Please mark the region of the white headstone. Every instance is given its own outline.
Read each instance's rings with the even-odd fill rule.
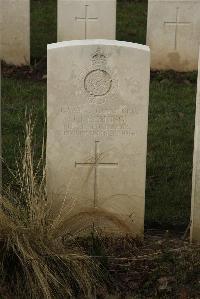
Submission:
[[[116,33],[116,0],[58,0],[58,4],[57,31],[58,41],[90,39],[115,39]]]
[[[4,60],[9,64],[13,64],[17,65],[28,64],[30,63],[30,0],[0,0],[0,59]]]
[[[47,120],[48,124],[47,133],[47,176],[49,197],[56,201],[63,200],[67,191],[74,205],[74,212],[85,211],[92,216],[97,215],[102,219],[98,225],[95,219],[95,225],[109,231],[110,223],[107,227],[107,221],[112,223],[110,230],[131,232],[139,235],[143,233],[144,221],[146,158],[149,90],[150,54],[148,46],[124,42],[104,40],[86,40],[82,41],[71,41],[48,45],[48,89]]]
[[[149,0],[148,5],[147,39],[147,43],[150,47],[151,51],[151,68],[156,69],[165,70],[170,69],[178,71],[189,71],[196,70],[198,66],[198,56],[200,40],[200,0]]]
[[[199,60],[199,71],[197,87],[197,91],[196,110],[195,125],[194,144],[193,165],[193,170],[192,189],[192,194],[191,215],[191,241],[196,241],[200,242],[200,58]]]
[[[0,90],[0,195],[1,197],[2,189],[2,127],[1,114],[2,116],[1,109],[1,87]],[[1,61],[0,64],[0,87],[2,86],[1,83]]]

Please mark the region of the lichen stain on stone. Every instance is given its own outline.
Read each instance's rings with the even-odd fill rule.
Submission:
[[[180,59],[180,57],[179,53],[175,52],[172,52],[168,54],[169,64],[169,65],[173,65],[173,69],[178,71],[182,71],[187,70],[187,67],[189,63],[187,60],[184,60],[184,61]]]
[[[94,224],[97,220],[98,224],[99,229],[101,226],[104,227],[104,231],[106,231],[106,228],[113,231],[117,231],[118,233],[122,233],[122,232],[135,235],[133,226],[125,220],[120,217],[120,216],[105,209],[104,209],[97,207],[91,207],[93,208],[88,208],[82,209],[75,214],[73,214],[70,218],[70,216],[66,219],[65,226],[69,230],[71,234],[77,232],[75,231],[83,232],[83,231],[87,232],[88,228],[90,231],[93,223]]]

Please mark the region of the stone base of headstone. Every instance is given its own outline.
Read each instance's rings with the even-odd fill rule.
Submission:
[[[7,64],[21,65],[25,65],[30,63],[30,0],[0,0],[0,60],[4,60]]]

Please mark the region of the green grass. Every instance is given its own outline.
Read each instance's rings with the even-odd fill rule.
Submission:
[[[24,138],[25,124],[25,115],[26,111],[32,113],[34,119],[36,123],[35,131],[36,135],[35,146],[35,152],[38,153],[41,148],[42,141],[43,137],[43,131],[46,115],[46,84],[42,83],[10,79],[4,79],[2,83],[2,151],[6,164],[3,163],[3,183],[6,185],[10,184],[11,176],[7,168],[8,165],[10,169],[14,169],[16,165],[16,160],[19,155],[19,142],[23,143]]]
[[[190,202],[194,122],[196,85],[196,73],[182,75],[181,77],[173,73],[166,73],[162,72],[152,77],[150,89],[149,124],[148,143],[147,170],[146,207],[146,225],[150,226],[154,224],[159,224],[168,226],[173,225],[178,226],[185,225],[189,222],[190,212]],[[16,155],[17,144],[17,136],[22,136],[24,123],[24,114],[26,107],[31,108],[32,106],[33,113],[37,118],[37,142],[36,147],[39,147],[42,137],[46,103],[46,83],[22,80],[7,79],[3,79],[2,84],[2,116],[3,138],[3,155],[9,166],[13,167]],[[56,1],[52,0],[32,0],[31,9],[31,39],[32,61],[46,55],[46,43],[56,42]],[[117,22],[117,39],[141,43],[145,43],[146,27],[147,1],[118,1]],[[4,184],[8,184],[10,181],[9,173],[4,166],[3,173]]]
[[[190,199],[191,187],[192,165],[193,140],[196,88],[195,84],[187,85],[183,83],[174,83],[172,79],[166,82],[159,81],[155,79],[151,81],[150,92],[149,123],[148,144],[147,167],[146,211],[146,219],[147,223],[157,222],[163,225],[181,225],[189,222],[190,210]]]
[[[56,42],[57,38],[57,34],[56,30],[57,26],[57,1],[53,0],[31,0],[31,51],[32,61],[37,60],[42,56],[46,56],[46,46],[47,44]]]
[[[121,40],[130,42],[134,42],[138,43],[145,44],[146,40],[146,33],[147,11],[147,1],[128,1],[120,0],[122,1],[118,1],[117,8],[117,37],[116,35],[117,40]]]

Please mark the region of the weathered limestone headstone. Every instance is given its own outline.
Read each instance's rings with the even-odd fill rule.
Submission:
[[[68,205],[74,205],[74,212],[86,210],[86,214],[103,220],[92,219],[92,223],[106,231],[112,230],[131,232],[142,235],[144,223],[146,156],[148,117],[149,83],[150,57],[149,47],[125,42],[103,40],[83,40],[57,43],[48,46],[48,89],[47,120],[48,124],[47,133],[47,176],[49,197],[55,202],[61,203],[67,192]]]
[[[116,0],[58,0],[58,6],[57,31],[58,41],[90,39],[115,39],[116,33]]]
[[[30,63],[30,0],[0,0],[0,59],[4,60],[9,64],[13,64],[17,65],[28,64]]]
[[[192,189],[192,195],[191,214],[191,233],[190,235],[192,243],[197,241],[200,242],[200,57],[199,59],[199,70],[197,92],[196,109],[195,126],[194,145],[193,164],[193,168]]]
[[[2,113],[1,112],[1,61],[0,64],[0,195],[1,197],[2,189],[2,130],[1,117]]]
[[[198,66],[198,56],[200,40],[200,0],[149,0],[148,5],[147,39],[147,45],[149,45],[151,50],[151,65],[152,69],[172,69],[178,71],[189,71],[196,70]]]

